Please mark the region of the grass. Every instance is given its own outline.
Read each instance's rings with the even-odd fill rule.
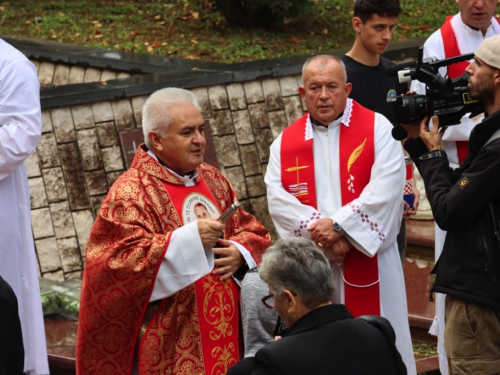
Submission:
[[[154,54],[229,63],[304,54],[311,54],[351,45],[354,39],[354,33],[351,26],[353,0],[310,0],[312,4],[308,13],[301,14],[297,19],[289,20],[281,31],[270,32],[259,29],[230,28],[210,0],[122,0],[12,0],[0,3],[0,30],[1,34],[133,52]],[[434,30],[439,27],[446,16],[457,12],[457,6],[454,0],[403,0],[403,13],[399,18],[393,40],[421,37],[427,37]]]

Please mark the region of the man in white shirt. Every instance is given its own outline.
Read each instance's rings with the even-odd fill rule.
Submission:
[[[424,44],[424,58],[433,57],[440,60],[464,54],[473,53],[484,39],[500,34],[500,22],[493,17],[497,8],[498,0],[456,0],[460,12],[453,16],[448,17],[442,27],[431,35]],[[480,115],[470,119],[467,115],[462,118],[460,125],[448,127],[443,136],[444,147],[451,167],[456,169],[468,154],[468,142],[470,133],[475,125],[482,121],[484,115]],[[448,375],[448,367],[444,345],[444,305],[445,295],[437,293],[435,298],[436,304],[436,316],[433,324],[429,332],[438,336],[438,348],[441,374]],[[466,61],[447,67],[440,68],[440,74],[455,78],[464,73],[470,62]],[[435,247],[435,256],[436,262],[441,254],[446,234],[436,224]],[[411,90],[421,94],[425,93],[425,84],[413,80]]]
[[[401,145],[391,137],[392,124],[383,116],[367,109],[348,97],[351,90],[351,84],[346,82],[346,70],[341,60],[332,56],[315,56],[305,63],[302,74],[303,86],[298,88],[309,112],[284,130],[273,143],[265,180],[267,187],[269,210],[278,233],[282,238],[295,237],[311,238],[330,260],[336,283],[335,303],[344,303],[354,316],[369,314],[382,315],[390,321],[396,331],[397,345],[410,375],[416,373],[408,322],[406,297],[402,268],[396,242],[403,209],[401,197],[405,171]]]
[[[41,138],[41,114],[39,94],[39,83],[36,70],[31,62],[20,52],[7,43],[0,39],[0,217],[0,274],[11,286],[18,300],[25,354],[24,371],[30,374],[48,374],[49,372],[36,259],[30,220],[30,200],[27,177],[24,161],[33,153]]]

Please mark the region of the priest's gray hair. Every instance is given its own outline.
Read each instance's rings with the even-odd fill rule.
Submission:
[[[347,81],[347,74],[345,65],[341,59],[335,56],[331,55],[317,55],[308,59],[304,64],[302,70],[301,83],[302,87],[304,83],[303,80],[305,71],[308,65],[312,62],[317,62],[322,66],[320,67],[326,68],[328,64],[332,62],[336,62],[341,68],[343,72],[344,78],[344,83],[348,82]]]
[[[274,294],[277,299],[281,298],[282,294],[285,289],[296,294],[301,300],[306,307],[311,309],[332,300],[334,292],[334,283],[332,271],[330,267],[329,262],[323,253],[317,249],[314,243],[310,240],[302,238],[290,238],[279,240],[264,253],[261,265],[259,267],[259,276],[268,284],[270,292]]]
[[[196,97],[192,92],[184,89],[174,87],[161,89],[153,93],[147,100],[143,107],[142,116],[142,124],[145,144],[148,149],[151,149],[151,145],[148,138],[148,133],[152,131],[158,133],[161,137],[166,138],[168,127],[173,120],[172,114],[172,110],[176,105],[183,104],[191,104],[201,111],[201,109]]]

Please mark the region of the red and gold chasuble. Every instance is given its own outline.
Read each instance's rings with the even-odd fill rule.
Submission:
[[[358,197],[370,180],[371,168],[374,162],[374,113],[352,100],[352,108],[349,126],[342,124],[340,129],[339,150],[341,193],[341,198],[343,207]],[[315,183],[312,129],[307,137],[308,113],[284,130],[281,145],[281,175],[283,187],[303,203],[317,209],[317,203]],[[377,255],[371,258],[358,251],[350,250],[344,261],[344,285],[345,305],[354,317],[367,314],[380,315],[380,301],[378,267]]]
[[[462,55],[461,51],[459,49],[457,39],[451,23],[451,21],[454,16],[448,16],[440,29],[444,47],[445,59]],[[469,61],[462,61],[448,66],[448,76],[453,79],[457,78],[464,73],[469,64]],[[457,152],[459,163],[460,165],[469,153],[469,145],[468,141],[456,141]],[[500,20],[497,20],[500,25]]]
[[[239,288],[232,277],[224,282],[219,281],[218,277],[209,274],[194,283],[199,327],[199,332],[203,357],[204,373],[214,375],[222,375],[226,373],[229,367],[239,361],[239,313],[238,309],[239,293]],[[172,202],[183,225],[196,220],[195,207],[202,206],[211,217],[218,217],[222,213],[211,192],[202,178],[196,185],[191,187],[169,184],[161,181],[172,198]]]

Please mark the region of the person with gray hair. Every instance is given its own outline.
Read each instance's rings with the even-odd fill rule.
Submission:
[[[194,375],[221,373],[240,359],[238,287],[233,275],[257,264],[270,242],[268,231],[251,215],[239,208],[225,223],[216,219],[238,200],[232,185],[219,170],[203,162],[205,146],[205,124],[195,97],[190,91],[176,88],[166,88],[153,93],[144,105],[143,122],[146,144],[140,145],[130,169],[120,176],[111,188],[101,207],[91,232],[86,251],[76,350],[77,373],[105,372],[112,374],[160,373],[165,374],[188,373]],[[201,204],[206,210],[206,215],[198,217],[196,208]]]
[[[252,375],[277,374],[344,374],[381,374],[388,375],[399,374],[404,365],[393,341],[389,341],[382,331],[361,319],[355,319],[343,304],[332,304],[334,292],[334,281],[328,260],[312,241],[302,238],[288,238],[277,242],[265,252],[259,270],[260,277],[268,284],[270,294],[261,300],[268,308],[275,308],[289,329],[287,336],[268,345],[257,352]],[[387,324],[387,320],[380,318]]]
[[[402,146],[391,137],[392,125],[384,116],[364,107],[349,97],[352,87],[346,80],[346,72],[342,61],[334,56],[319,55],[311,58],[303,65],[302,84],[298,90],[308,112],[284,129],[272,144],[265,179],[270,214],[276,229],[281,238],[301,237],[311,239],[330,261],[338,291],[334,296],[335,302],[344,304],[355,317],[363,315],[381,315],[388,319],[396,332],[397,346],[410,375],[417,375],[409,327],[404,277],[396,240],[403,212],[403,200],[401,196],[404,184],[405,169]]]

